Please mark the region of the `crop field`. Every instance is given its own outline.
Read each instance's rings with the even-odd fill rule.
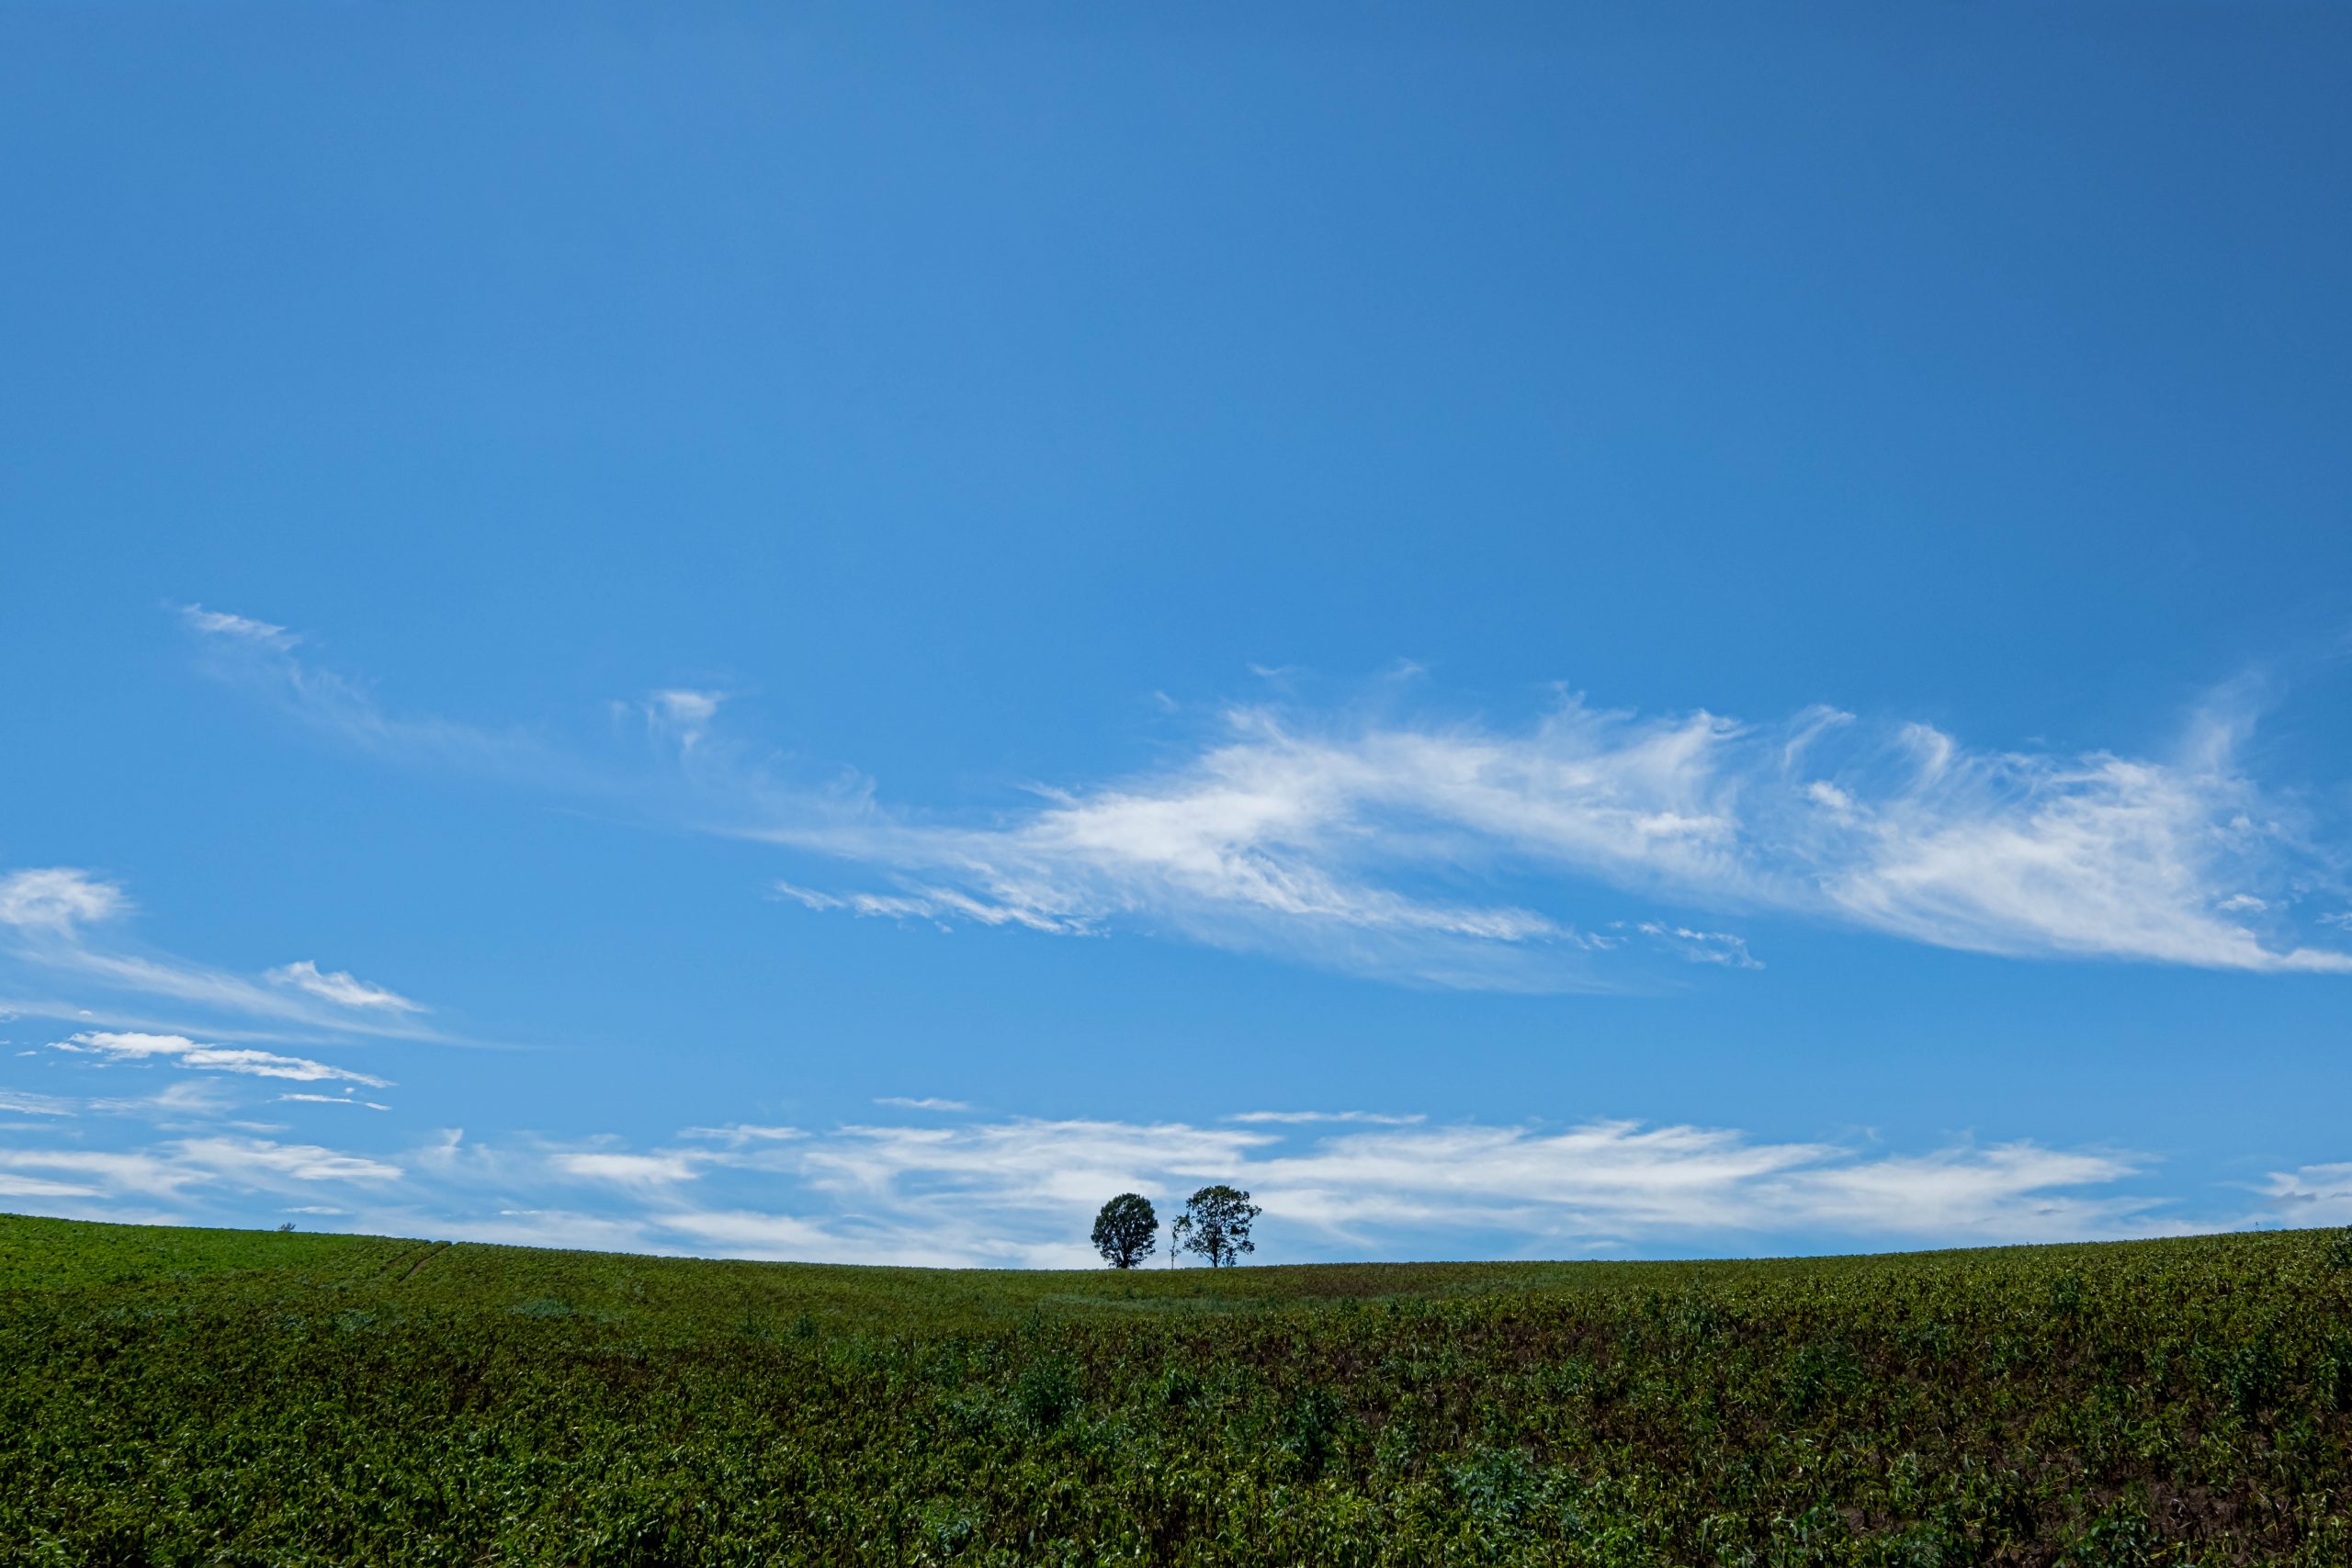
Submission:
[[[1025,1563],[2116,1564],[2352,1564],[2352,1245],[2320,1232],[1781,1262],[1417,1265],[1039,1273],[934,1271],[675,1260],[376,1238],[144,1228],[0,1217],[0,1559],[11,1563]]]

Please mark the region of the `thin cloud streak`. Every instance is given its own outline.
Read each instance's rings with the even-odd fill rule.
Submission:
[[[360,981],[345,971],[322,972],[314,961],[306,960],[268,970],[266,976],[273,983],[294,987],[340,1007],[384,1010],[399,1012],[425,1011],[422,1005],[381,987]]]
[[[0,874],[0,959],[17,968],[81,983],[91,990],[71,1002],[12,996],[1,1005],[13,1013],[155,1032],[199,1032],[253,1040],[313,1039],[319,1032],[458,1043],[410,1017],[428,1010],[421,1004],[343,971],[322,971],[309,959],[266,971],[264,983],[177,956],[140,952],[105,934],[134,908],[121,886],[82,869],[52,866]],[[107,994],[186,1005],[209,1016],[264,1021],[274,1029],[166,1020],[143,1011],[127,1010]]]
[[[103,1063],[141,1063],[161,1060],[184,1068],[309,1082],[341,1081],[375,1088],[391,1087],[386,1079],[315,1061],[248,1048],[203,1043],[182,1035],[142,1032],[94,1031],[76,1033],[65,1041],[51,1042],[50,1049],[96,1057]]]

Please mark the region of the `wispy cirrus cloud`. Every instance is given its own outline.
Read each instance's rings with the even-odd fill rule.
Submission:
[[[345,740],[422,762],[469,762],[555,786],[640,797],[648,812],[859,870],[881,886],[823,887],[778,879],[775,893],[815,911],[1069,935],[1144,931],[1416,984],[1477,988],[1608,988],[1644,954],[1736,970],[1760,963],[1721,917],[1769,913],[1861,929],[1937,946],[2020,958],[2136,961],[2257,973],[2352,973],[2352,953],[2308,933],[2344,900],[2347,852],[2337,824],[2316,822],[2292,791],[2264,785],[2243,761],[2256,705],[2242,693],[2220,694],[2158,755],[1977,749],[1928,724],[1873,724],[1825,705],[1759,724],[1705,712],[1641,716],[1565,694],[1518,725],[1397,710],[1394,703],[1315,707],[1295,699],[1234,705],[1164,766],[1037,793],[1034,806],[954,819],[885,807],[869,783],[803,789],[776,779],[724,735],[713,694],[667,688],[645,710],[674,744],[670,772],[628,774],[539,742],[384,715],[358,686],[307,662],[292,641],[189,624],[243,679]],[[1578,922],[1557,908],[1596,889],[1675,912]]]
[[[1197,1186],[1223,1180],[1250,1189],[1291,1246],[1318,1256],[1425,1253],[1430,1244],[1487,1255],[1742,1246],[1805,1233],[1889,1243],[2079,1238],[2186,1229],[2161,1200],[2113,1190],[2148,1168],[2131,1154],[1962,1142],[1917,1155],[1890,1155],[1825,1144],[1772,1144],[1733,1130],[1600,1122],[1557,1129],[1471,1124],[1432,1128],[1409,1116],[1300,1139],[1263,1126],[1023,1119],[943,1127],[842,1126],[771,1150],[685,1150],[678,1165],[656,1155],[661,1201],[639,1213],[640,1245],[693,1250],[720,1244],[763,1255],[873,1261],[1076,1266],[1088,1260],[1083,1226],[1106,1193],[1136,1190],[1171,1205]],[[782,1214],[742,1201],[782,1179],[798,1201]]]
[[[187,625],[207,637],[277,652],[290,651],[300,640],[299,637],[283,626],[229,613],[209,611],[198,604],[178,606],[178,612]]]
[[[291,987],[341,1007],[409,1012],[424,1011],[423,1006],[385,987],[356,980],[348,971],[322,972],[314,961],[306,960],[271,969],[266,975],[272,983]]]
[[[2307,1166],[2271,1176],[2253,1198],[2215,1202],[2152,1188],[2156,1161],[2125,1150],[1960,1137],[1905,1150],[1830,1139],[1775,1140],[1734,1128],[1613,1121],[1431,1123],[1420,1113],[1242,1111],[1211,1122],[1029,1117],[792,1126],[686,1127],[668,1145],[635,1148],[620,1138],[470,1137],[453,1128],[423,1145],[357,1150],[239,1132],[224,1101],[190,1101],[159,1141],[106,1151],[82,1145],[68,1101],[26,1108],[60,1113],[0,1130],[0,1196],[38,1212],[198,1223],[232,1222],[254,1202],[329,1189],[352,1229],[535,1243],[849,1262],[1023,1267],[1087,1267],[1087,1223],[1108,1194],[1144,1192],[1169,1214],[1196,1187],[1225,1181],[1249,1190],[1266,1211],[1261,1235],[1270,1258],[1729,1254],[2087,1239],[2352,1219],[2352,1166]]]
[[[1401,963],[1425,978],[1476,983],[1506,950],[1540,976],[1545,960],[1578,974],[1635,933],[1698,962],[1748,968],[1757,964],[1740,935],[1675,920],[1643,920],[1579,931],[1532,908],[1429,897],[1426,884],[1479,874],[1597,883],[1691,909],[1792,913],[1951,948],[2018,957],[2122,959],[2257,972],[2352,973],[2352,954],[2299,936],[2292,910],[2314,890],[2342,886],[2342,852],[2314,839],[2299,811],[2237,769],[2234,722],[2201,715],[2167,759],[1975,752],[1921,725],[1863,737],[1846,715],[1814,712],[1781,726],[1746,727],[1704,715],[1651,721],[1568,703],[1518,732],[1358,722],[1256,708],[1228,715],[1229,739],[1167,772],[1052,799],[1027,817],[974,830],[878,822],[846,837],[833,824],[774,826],[758,836],[934,878],[952,869],[996,921],[1019,909],[1038,928],[1078,928],[1129,917],[1173,924],[1202,940],[1276,947],[1375,969]],[[926,886],[923,913],[947,913]]]
[[[388,1080],[305,1058],[288,1056],[251,1048],[202,1043],[182,1035],[144,1032],[96,1031],[80,1032],[50,1045],[54,1050],[89,1055],[108,1063],[166,1061],[184,1068],[309,1082],[341,1081],[374,1088],[390,1087]]]
[[[383,1184],[396,1181],[404,1174],[398,1164],[307,1144],[286,1144],[265,1138],[209,1134],[173,1140],[142,1150],[106,1151],[54,1147],[0,1146],[0,1194],[25,1199],[175,1203],[202,1193],[242,1194],[300,1190],[315,1183]],[[131,1217],[77,1201],[70,1212],[92,1217]],[[175,1217],[143,1207],[136,1213],[146,1217]]]
[[[133,1032],[187,1032],[186,1018],[157,1029],[157,1010],[199,1014],[206,1032],[264,1040],[287,1033],[345,1033],[417,1039],[447,1039],[411,1017],[427,1010],[421,1004],[343,971],[322,971],[310,959],[271,969],[260,981],[199,962],[137,947],[118,930],[133,906],[119,885],[84,869],[49,866],[0,873],[0,985],[25,988],[28,977],[67,989],[70,1000],[0,991],[0,1008],[21,1014],[107,1023]]]
[[[2290,1171],[2272,1172],[2257,1189],[2266,1203],[2290,1226],[2352,1224],[2352,1162],[2304,1166]]]
[[[311,728],[387,761],[455,767],[521,782],[564,782],[575,789],[590,785],[561,751],[526,731],[498,732],[432,717],[399,717],[387,713],[365,686],[301,655],[302,637],[271,623],[189,604],[175,607],[178,620],[195,639],[201,669],[262,696]]]
[[[593,1150],[554,1154],[548,1159],[549,1168],[566,1177],[640,1190],[659,1189],[695,1179],[697,1162],[713,1157],[699,1152],[663,1154],[643,1154]]]
[[[1091,1264],[1085,1225],[1108,1193],[1143,1191],[1171,1211],[1191,1190],[1220,1180],[1247,1188],[1265,1208],[1268,1246],[1288,1256],[1492,1256],[1786,1249],[1793,1236],[1887,1245],[2070,1239],[2154,1234],[2193,1228],[2166,1200],[2117,1190],[2150,1168],[2141,1156],[1964,1141],[1914,1154],[1889,1154],[1824,1143],[1770,1143],[1731,1130],[1601,1121],[1569,1126],[1464,1124],[1433,1128],[1412,1117],[1309,1135],[1262,1125],[1013,1118],[950,1126],[846,1125],[772,1143],[725,1143],[631,1153],[602,1140],[581,1149],[450,1145],[407,1161],[467,1181],[436,1188],[434,1227],[448,1234],[512,1239],[516,1199],[541,1225],[582,1224],[578,1245],[854,1262],[1070,1267]],[[556,1195],[582,1183],[622,1201],[592,1208]]]
[[[64,1097],[24,1091],[0,1090],[0,1112],[28,1115],[63,1117],[78,1114],[79,1101]]]
[[[1255,1111],[1230,1114],[1221,1120],[1237,1123],[1302,1124],[1353,1122],[1384,1125],[1412,1125],[1427,1120],[1423,1114],[1391,1114],[1355,1111]]]

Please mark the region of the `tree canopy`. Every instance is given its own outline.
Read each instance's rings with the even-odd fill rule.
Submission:
[[[1122,1194],[1107,1201],[1098,1213],[1091,1235],[1092,1243],[1106,1261],[1117,1269],[1133,1269],[1155,1249],[1158,1223],[1153,1205],[1143,1196],[1130,1192]]]
[[[1204,1258],[1213,1268],[1235,1264],[1239,1254],[1255,1252],[1250,1235],[1251,1224],[1262,1210],[1250,1201],[1250,1193],[1220,1184],[1202,1188],[1193,1194],[1172,1230],[1172,1244]]]

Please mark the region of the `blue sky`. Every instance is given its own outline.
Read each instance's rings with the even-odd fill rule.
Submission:
[[[2352,526],[2350,11],[2342,6],[1193,7],[1170,17],[1077,7],[17,6],[0,17],[0,1205],[27,1211],[846,1260],[1076,1264],[1101,1199],[1236,1179],[1260,1195],[1261,1258],[1764,1254],[2352,1221]]]

